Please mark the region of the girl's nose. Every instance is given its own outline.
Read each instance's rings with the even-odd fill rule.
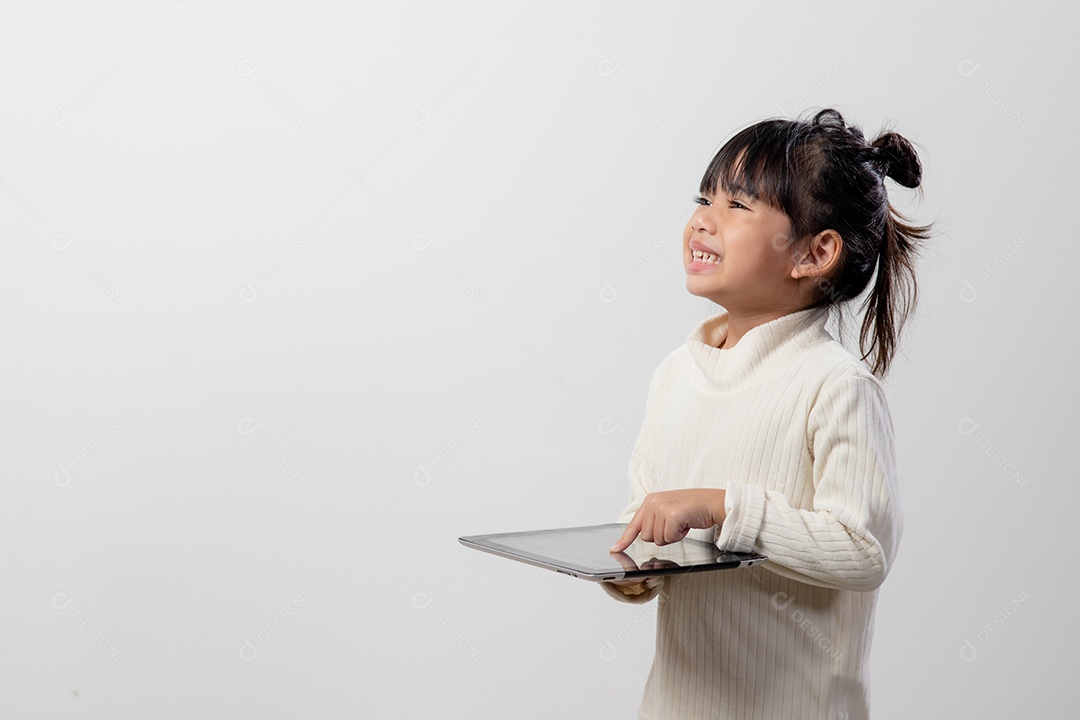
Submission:
[[[695,232],[706,231],[711,228],[711,224],[707,222],[703,215],[695,215],[691,220],[691,227]]]

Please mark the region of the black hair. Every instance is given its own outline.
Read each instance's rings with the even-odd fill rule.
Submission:
[[[876,281],[862,308],[866,311],[858,339],[861,351],[872,331],[872,342],[860,359],[875,351],[871,372],[884,378],[895,354],[899,333],[918,299],[915,271],[916,243],[930,238],[931,225],[914,226],[890,204],[884,183],[885,176],[908,188],[920,188],[923,169],[912,143],[895,132],[884,130],[869,144],[858,126],[846,124],[838,110],[825,107],[808,120],[767,119],[744,129],[724,144],[708,166],[700,184],[701,193],[715,193],[718,185],[729,193],[741,192],[784,212],[792,221],[791,246],[831,228],[841,235],[842,247],[838,263],[828,277],[815,278],[811,306],[835,306],[842,316],[843,302],[858,297],[868,286],[876,268]]]

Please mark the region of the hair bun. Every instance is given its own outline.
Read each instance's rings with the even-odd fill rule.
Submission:
[[[885,169],[885,174],[904,187],[915,188],[919,186],[922,178],[922,167],[915,150],[909,141],[902,136],[894,132],[886,132],[879,136],[872,144],[878,151],[880,159]]]

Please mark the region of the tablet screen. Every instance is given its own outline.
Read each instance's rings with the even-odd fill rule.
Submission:
[[[702,566],[722,567],[736,565],[749,555],[722,552],[712,543],[688,537],[676,543],[660,546],[637,537],[623,552],[632,562],[632,567],[625,567],[626,556],[621,564],[617,555],[608,549],[622,534],[627,524],[613,523],[602,525],[474,536],[462,539],[475,546],[510,557],[540,562],[555,569],[563,568],[589,574],[619,573],[637,568],[649,569],[658,562],[683,568]]]

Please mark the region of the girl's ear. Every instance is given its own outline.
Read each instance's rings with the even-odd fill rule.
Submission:
[[[843,244],[841,236],[836,230],[826,229],[811,239],[806,250],[801,257],[796,259],[792,274],[793,278],[803,277],[826,276],[833,270],[839,261]]]

